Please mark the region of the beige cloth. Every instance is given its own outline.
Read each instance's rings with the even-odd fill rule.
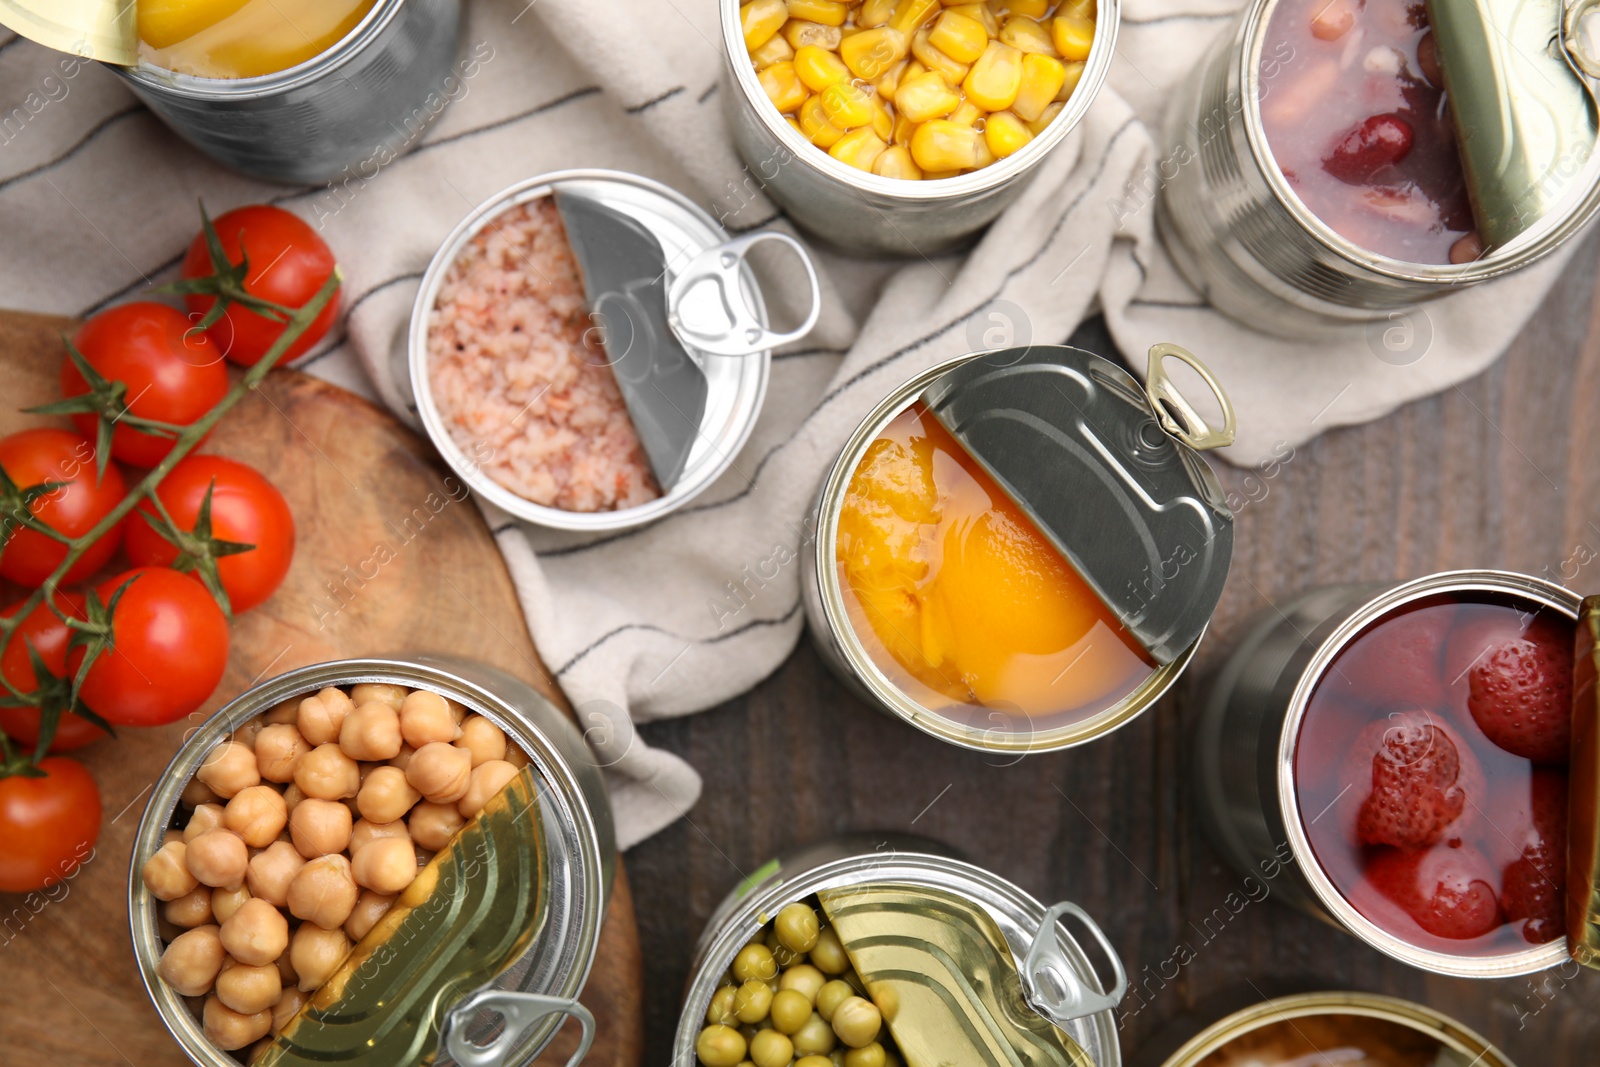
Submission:
[[[536,531],[491,515],[541,653],[572,699],[607,770],[623,845],[633,844],[685,814],[699,794],[699,776],[678,757],[643,743],[633,725],[705,709],[749,689],[785,659],[803,630],[795,557],[817,481],[853,425],[883,394],[923,366],[984,346],[1001,326],[1017,341],[1060,342],[1097,306],[1138,374],[1150,343],[1176,340],[1204,356],[1228,387],[1239,413],[1240,437],[1227,458],[1248,465],[1334,426],[1367,420],[1482,371],[1504,349],[1561,266],[1559,260],[1429,306],[1434,342],[1422,358],[1400,367],[1379,359],[1363,336],[1341,344],[1302,345],[1254,334],[1208,310],[1174,273],[1155,238],[1144,179],[1157,155],[1150,131],[1172,85],[1230,22],[1238,0],[1127,0],[1111,79],[1080,128],[1040,167],[1036,180],[968,255],[880,264],[820,255],[826,308],[810,340],[776,357],[765,409],[751,439],[726,476],[694,502],[648,529],[589,539]],[[482,61],[416,149],[367,180],[301,191],[255,181],[208,163],[167,131],[106,72],[87,65],[67,76],[62,57],[24,41],[0,45],[0,182],[0,278],[6,306],[81,315],[171,278],[194,228],[197,195],[215,213],[246,202],[275,201],[319,225],[347,271],[344,331],[303,364],[311,371],[407,410],[393,371],[403,360],[407,319],[422,270],[446,233],[473,207],[509,184],[545,171],[580,166],[635,170],[682,190],[739,231],[788,225],[767,200],[751,193],[723,125],[722,48],[715,0],[471,0],[462,44]]]

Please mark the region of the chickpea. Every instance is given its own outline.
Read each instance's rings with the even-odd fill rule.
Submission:
[[[231,740],[253,749],[256,738],[265,725],[263,719],[259,716],[247,721],[234,729],[230,736]]]
[[[516,744],[508,740],[506,751],[505,760],[519,770],[529,765],[530,760],[527,754]]]
[[[185,786],[180,796],[181,802],[192,809],[208,803],[216,803],[222,799],[204,782],[197,777],[190,780]]]
[[[480,715],[471,715],[462,720],[459,736],[454,743],[456,747],[464,749],[471,753],[471,765],[475,768],[490,760],[504,760],[507,744],[504,732],[492,721]]]
[[[174,842],[182,842],[185,840],[183,831],[169,828],[163,831],[161,842],[162,845]]]
[[[780,990],[793,990],[802,993],[810,1005],[815,1006],[819,991],[828,980],[819,970],[809,964],[798,964],[782,972],[780,979]]]
[[[738,989],[735,1000],[735,1014],[739,1021],[746,1024],[758,1024],[767,1018],[774,995],[770,987],[758,978],[747,981]]]
[[[243,788],[259,784],[260,776],[253,749],[239,742],[227,741],[219,745],[210,752],[195,775],[222,799],[230,798]]]
[[[235,913],[244,902],[253,898],[246,885],[241,885],[233,889],[217,888],[210,890],[210,904],[215,922],[222,924]]]
[[[187,845],[181,841],[164,843],[141,868],[141,876],[144,884],[152,895],[161,901],[172,901],[193,892],[199,883],[187,864]]]
[[[223,946],[235,960],[252,966],[273,963],[289,944],[288,923],[282,913],[267,901],[257,898],[251,898],[244,901],[232,915],[222,923],[219,935]]]
[[[415,851],[410,838],[390,837],[370,842],[354,854],[351,863],[353,876],[357,885],[380,893],[397,894],[412,882],[416,876],[418,865]]]
[[[702,1030],[696,1041],[696,1052],[700,1062],[705,1067],[737,1067],[744,1059],[747,1046],[744,1036],[729,1026],[714,1023]]]
[[[445,847],[466,822],[455,805],[422,801],[413,807],[408,820],[410,836],[422,848],[436,851]]]
[[[384,837],[410,837],[406,822],[398,820],[386,823],[377,823],[363,818],[356,823],[352,832],[347,851],[353,854],[372,841]]]
[[[350,693],[350,698],[356,707],[370,703],[377,703],[385,705],[398,712],[401,708],[408,691],[402,686],[383,683],[363,683],[353,687]]]
[[[403,770],[390,766],[378,766],[366,775],[356,799],[362,817],[376,823],[388,823],[402,819],[416,802],[421,800],[421,794],[411,786]]]
[[[289,953],[286,949],[275,962],[286,989],[298,982],[298,976],[293,967]]]
[[[733,961],[732,970],[735,978],[742,983],[756,978],[764,983],[777,977],[777,968],[772,953],[764,945],[753,943],[742,948]]]
[[[797,1055],[827,1055],[833,1051],[837,1043],[836,1034],[821,1015],[814,1013],[792,1036],[793,1047]]]
[[[881,1029],[882,1019],[879,1009],[869,1001],[859,996],[851,996],[843,1001],[835,1008],[831,1024],[840,1041],[851,1048],[859,1048],[875,1041]]]
[[[459,802],[465,795],[470,785],[472,765],[472,756],[468,750],[440,742],[431,742],[418,750],[405,770],[409,783],[429,801],[451,804]]]
[[[501,760],[488,760],[478,765],[472,770],[467,794],[458,802],[458,809],[464,817],[470,818],[478,814],[488,802],[520,773],[508,762]]]
[[[225,965],[215,981],[215,996],[228,1008],[245,1015],[251,1015],[272,1008],[282,994],[281,978],[275,963],[262,965]]]
[[[294,772],[294,782],[306,797],[327,800],[336,800],[357,795],[360,784],[360,767],[337,743],[325,743],[314,748],[299,759]]]
[[[302,697],[293,697],[280,702],[262,716],[261,720],[264,726],[283,724],[295,724],[299,707]]]
[[[351,812],[344,804],[330,800],[308,799],[296,806],[289,819],[289,827],[293,845],[300,854],[308,859],[343,851],[350,843],[353,822]]]
[[[157,972],[163,980],[182,996],[201,996],[210,991],[224,961],[225,951],[215,925],[205,925],[182,932],[167,945],[158,963]]]
[[[758,1067],[788,1067],[793,1057],[794,1050],[791,1038],[772,1029],[762,1029],[749,1041],[749,1059]]]
[[[299,976],[298,989],[308,993],[315,991],[334,973],[350,951],[351,943],[341,928],[328,929],[309,922],[301,925],[296,931],[290,949],[291,962]]]
[[[181,833],[185,842],[191,841],[200,834],[209,829],[224,825],[225,807],[218,803],[204,803],[195,808]]]
[[[276,1033],[281,1031],[303,1007],[309,998],[307,993],[293,987],[285,987],[272,1009],[272,1032]]]
[[[361,893],[354,908],[344,924],[344,930],[353,942],[359,942],[388,910],[396,899],[394,895],[382,894],[369,890]]]
[[[240,1049],[258,1040],[269,1032],[272,1018],[270,1011],[265,1010],[252,1014],[244,1014],[236,1012],[224,1005],[216,995],[207,998],[202,1016],[204,1034],[217,1048],[228,1051]]]
[[[406,742],[395,757],[387,761],[388,765],[396,767],[402,770],[406,770],[415,754],[416,749]]]
[[[255,738],[254,749],[261,778],[267,781],[283,784],[293,780],[294,771],[300,759],[311,750],[311,746],[291,722],[265,726]]]
[[[246,879],[250,894],[279,907],[286,905],[288,886],[307,862],[291,842],[275,841],[249,860]]]
[[[203,832],[185,845],[184,859],[190,871],[199,883],[214,887],[236,888],[242,885],[249,857],[247,846],[238,834],[225,828],[217,827]]]
[[[813,1012],[813,1005],[802,991],[795,989],[782,989],[772,997],[769,1010],[771,1022],[774,1028],[785,1035],[791,1035],[798,1032]]]
[[[230,799],[224,810],[224,825],[235,832],[252,848],[264,848],[277,839],[287,823],[287,809],[281,794],[270,785],[254,785],[241,790]]]
[[[719,987],[714,993],[709,1003],[706,1015],[707,1025],[716,1024],[731,1026],[736,1025],[738,1021],[736,1013],[736,1001],[739,990],[736,986],[730,984]]]
[[[887,1057],[883,1046],[876,1040],[863,1046],[851,1049],[844,1054],[844,1067],[886,1067]]]
[[[327,687],[300,702],[297,712],[296,723],[299,732],[309,745],[316,746],[333,742],[337,740],[344,719],[355,705],[343,691],[333,687]]]
[[[380,761],[390,759],[397,755],[402,743],[398,715],[395,709],[385,703],[366,703],[357,705],[344,720],[339,735],[339,745],[350,757],[364,761]]]
[[[774,929],[778,939],[786,948],[797,953],[809,953],[817,946],[820,935],[820,926],[817,914],[809,905],[802,903],[792,903],[780,910],[774,922]]]
[[[400,730],[405,742],[415,749],[431,742],[454,742],[461,734],[460,717],[445,698],[431,691],[417,690],[407,694],[399,710]]]
[[[198,887],[189,893],[164,903],[161,909],[162,918],[180,928],[186,930],[213,923],[211,897],[215,891],[205,887]]]
[[[288,911],[296,917],[330,930],[341,927],[348,918],[358,898],[359,890],[353,878],[351,861],[343,855],[327,855],[309,861],[289,884],[286,900]]]
[[[849,960],[837,935],[832,928],[820,931],[816,945],[810,951],[810,960],[820,971],[830,975],[841,975],[849,969]]]

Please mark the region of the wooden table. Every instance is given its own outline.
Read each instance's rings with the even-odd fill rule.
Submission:
[[[1290,990],[1352,988],[1388,993],[1431,1004],[1486,1034],[1522,1067],[1574,1067],[1600,1062],[1600,974],[1563,972],[1487,983],[1433,977],[1391,961],[1356,939],[1271,899],[1245,907],[1211,938],[1198,931],[1241,881],[1200,831],[1191,796],[1189,743],[1205,680],[1255,613],[1305,587],[1354,580],[1399,579],[1450,568],[1497,567],[1559,577],[1582,591],[1600,591],[1600,465],[1590,455],[1600,441],[1600,237],[1591,237],[1506,358],[1484,375],[1367,426],[1334,431],[1297,450],[1274,478],[1219,465],[1224,486],[1250,501],[1239,513],[1233,567],[1210,634],[1177,691],[1122,731],[1085,748],[997,768],[983,755],[955,749],[871,710],[846,693],[805,641],[776,674],[751,693],[702,715],[646,728],[649,741],[686,757],[705,778],[705,793],[688,818],[630,852],[646,966],[646,1062],[667,1063],[692,947],[715,903],[745,874],[787,847],[850,830],[907,829],[944,840],[1045,900],[1074,899],[1099,919],[1134,980],[1148,989],[1143,1007],[1123,1015],[1121,1034],[1125,1058],[1160,1050],[1184,1024],[1208,1023],[1236,1006]],[[1181,943],[1197,954],[1170,982],[1156,976]]]

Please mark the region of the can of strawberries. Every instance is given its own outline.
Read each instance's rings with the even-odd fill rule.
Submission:
[[[1543,970],[1567,959],[1565,895],[1574,640],[1581,598],[1563,587],[1527,575],[1478,569],[1441,573],[1398,584],[1322,587],[1270,611],[1253,626],[1216,675],[1207,697],[1195,744],[1201,816],[1218,847],[1239,870],[1280,880],[1286,897],[1394,958],[1428,971],[1460,977],[1497,978]]]

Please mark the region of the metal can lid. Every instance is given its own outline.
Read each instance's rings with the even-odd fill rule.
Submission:
[[[1198,451],[1233,441],[1233,412],[1219,384],[1194,356],[1172,344],[1152,347],[1148,380],[1144,387],[1114,363],[1084,350],[1059,345],[999,350],[954,367],[925,390],[922,399],[935,416],[1023,510],[1158,663],[1171,663],[1198,639],[1218,604],[1231,558],[1233,518],[1217,479]],[[1212,429],[1179,393],[1163,366],[1167,358],[1176,358],[1196,369],[1223,405],[1224,426]]]
[[[1568,820],[1566,924],[1568,952],[1576,962],[1600,970],[1600,686],[1600,596],[1589,596],[1582,603],[1576,633]]]

